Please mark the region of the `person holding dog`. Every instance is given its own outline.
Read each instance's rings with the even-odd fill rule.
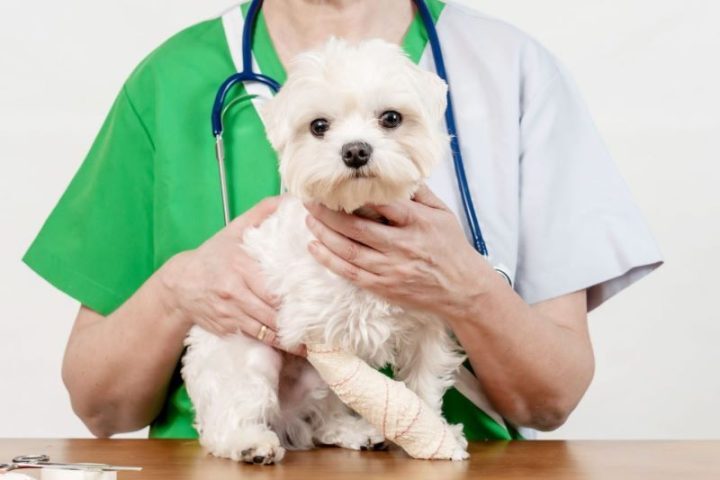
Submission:
[[[377,207],[390,222],[389,226],[312,204],[308,224],[317,240],[307,246],[318,262],[339,275],[397,304],[430,311],[444,318],[468,356],[471,368],[496,415],[479,408],[455,389],[447,391],[442,409],[448,421],[464,424],[468,440],[523,438],[522,428],[552,430],[563,424],[587,390],[595,368],[586,314],[657,267],[662,259],[649,231],[600,138],[570,76],[548,51],[517,29],[461,6],[428,0],[446,54],[471,189],[494,261],[507,267],[512,287],[469,244],[451,171],[442,169],[410,200]],[[231,205],[237,217],[223,229],[212,140],[207,131],[208,108],[219,82],[238,69],[238,36],[248,4],[244,3],[219,18],[195,25],[173,37],[142,61],[123,86],[83,165],[23,259],[32,269],[81,303],[67,347],[62,373],[76,413],[94,434],[102,437],[151,426],[151,437],[194,438],[193,409],[177,371],[186,334],[194,324],[220,336],[240,332],[276,345],[276,312],[281,300],[268,290],[257,264],[240,247],[244,230],[260,224],[277,208],[280,189],[275,153],[265,137],[263,124],[253,106],[228,113],[228,174],[232,178]],[[410,0],[387,2],[380,0],[267,0],[255,32],[253,53],[261,71],[283,82],[286,67],[294,56],[335,36],[352,41],[378,37],[401,45],[414,63],[427,62],[427,38]]]

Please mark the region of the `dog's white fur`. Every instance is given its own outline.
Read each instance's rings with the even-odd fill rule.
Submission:
[[[308,342],[329,344],[355,354],[376,368],[392,363],[397,379],[402,380],[438,413],[444,392],[451,386],[463,356],[441,320],[429,314],[403,309],[342,279],[316,262],[306,249],[313,237],[305,225],[306,212],[302,200],[315,200],[333,209],[352,212],[368,203],[380,204],[410,198],[435,164],[447,155],[448,141],[443,122],[447,87],[436,75],[413,64],[398,47],[376,39],[355,45],[332,39],[323,49],[300,55],[291,65],[287,82],[276,97],[265,104],[261,112],[271,142],[279,154],[281,176],[290,194],[260,227],[246,232],[243,248],[261,263],[270,289],[283,298],[278,319],[280,340],[287,348]],[[280,352],[243,334],[219,338],[195,326],[187,338],[182,374],[196,411],[195,423],[202,444],[214,455],[256,463],[271,463],[281,460],[286,448],[307,449],[316,444],[333,444],[356,450],[383,442],[382,435],[338,400],[306,360]],[[356,171],[345,166],[340,155],[343,144],[361,140],[374,147],[370,163]],[[382,127],[377,118],[388,109],[402,113],[403,123],[393,130]],[[308,126],[316,117],[330,120],[330,130],[321,139],[312,135]]]

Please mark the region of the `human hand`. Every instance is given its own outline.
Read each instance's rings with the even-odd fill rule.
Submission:
[[[491,266],[467,241],[460,223],[445,204],[423,185],[412,200],[402,201],[387,205],[370,207],[389,220],[390,224],[386,225],[354,215],[333,211],[314,203],[306,205],[310,213],[307,219],[308,226],[317,239],[309,244],[309,251],[319,262],[338,275],[399,305],[433,312],[445,318],[454,318],[482,295],[486,279],[495,274]]]
[[[281,300],[267,289],[259,263],[242,249],[242,241],[245,230],[259,225],[276,210],[280,202],[280,197],[272,197],[262,201],[239,217],[196,249],[178,254],[167,263],[162,278],[168,294],[170,308],[179,313],[189,326],[195,324],[210,332],[220,336],[241,332],[277,348],[282,348],[277,341],[277,310]],[[304,354],[304,348],[289,353]]]

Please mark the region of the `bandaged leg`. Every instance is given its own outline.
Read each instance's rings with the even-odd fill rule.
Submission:
[[[423,459],[441,459],[462,460],[468,458],[465,446],[461,441],[455,431],[459,426],[449,426],[446,421],[401,382],[394,381],[369,366],[357,357],[323,345],[308,345],[308,359],[329,386],[341,400],[379,430],[386,438],[400,446],[412,457]]]

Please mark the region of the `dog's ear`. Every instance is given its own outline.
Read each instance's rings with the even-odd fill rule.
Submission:
[[[447,105],[448,86],[436,73],[426,70],[421,67],[416,66],[417,70],[418,86],[421,97],[425,100],[425,104],[430,118],[437,119],[442,122]]]
[[[266,101],[260,105],[259,114],[264,124],[267,137],[274,149],[280,154],[290,139],[291,129],[287,120],[288,114],[287,96],[281,89],[273,98]]]

